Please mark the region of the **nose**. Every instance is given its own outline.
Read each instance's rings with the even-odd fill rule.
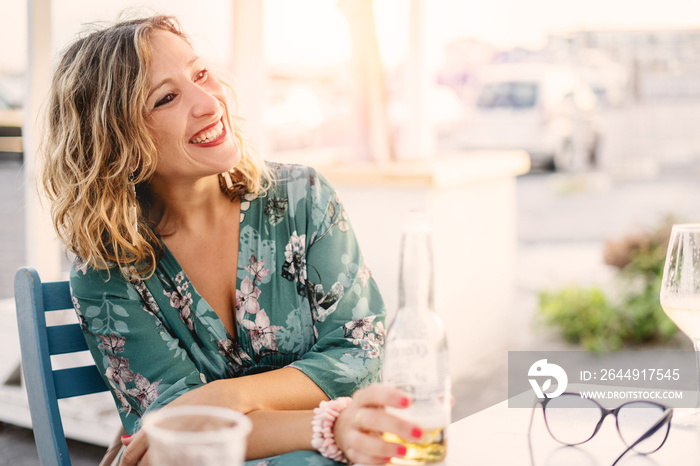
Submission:
[[[192,85],[191,100],[192,107],[191,109],[193,117],[202,117],[214,115],[219,112],[220,102],[216,95],[209,92],[205,89],[193,83]]]

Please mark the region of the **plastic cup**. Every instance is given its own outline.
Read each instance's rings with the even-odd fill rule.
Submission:
[[[239,466],[243,464],[246,450],[246,439],[252,428],[250,420],[242,413],[223,407],[192,405],[169,407],[147,414],[143,421],[143,428],[149,440],[149,455],[151,463],[156,466]]]

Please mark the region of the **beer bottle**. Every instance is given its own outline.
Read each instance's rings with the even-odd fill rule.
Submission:
[[[419,439],[404,439],[388,433],[384,434],[385,440],[403,444],[408,451],[404,458],[392,458],[392,464],[416,465],[442,461],[446,453],[446,429],[450,422],[451,402],[451,392],[446,335],[441,319],[435,312],[433,298],[433,277],[432,236],[429,215],[424,211],[411,211],[405,215],[402,234],[399,279],[399,306],[396,315],[387,332],[384,361],[382,368],[382,378],[384,382],[404,390],[413,398],[412,404],[406,409],[387,408],[392,414],[415,423],[422,429],[423,437]]]

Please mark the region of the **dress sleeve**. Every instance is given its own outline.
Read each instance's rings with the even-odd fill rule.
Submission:
[[[140,420],[147,410],[157,409],[190,390],[204,384],[204,377],[179,343],[166,329],[158,312],[141,298],[135,286],[146,287],[142,282],[136,285],[126,280],[117,268],[106,271],[98,271],[81,264],[78,260],[71,273],[70,280],[74,306],[92,356],[105,382],[109,387],[117,405],[125,431],[130,435],[140,428]]]
[[[364,259],[347,215],[336,193],[324,177],[311,171],[311,194],[308,198],[307,213],[306,290],[312,313],[316,341],[313,347],[292,365],[305,373],[331,398],[350,395],[359,388],[379,380],[385,334],[385,307],[379,290]]]

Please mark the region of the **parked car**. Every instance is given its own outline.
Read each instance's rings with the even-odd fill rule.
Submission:
[[[466,111],[464,131],[457,140],[460,149],[524,149],[530,154],[533,165],[547,166],[559,170],[571,170],[595,165],[599,139],[599,135],[595,125],[596,97],[592,90],[577,75],[572,68],[558,65],[529,64],[500,64],[487,66],[479,74],[474,102]]]

